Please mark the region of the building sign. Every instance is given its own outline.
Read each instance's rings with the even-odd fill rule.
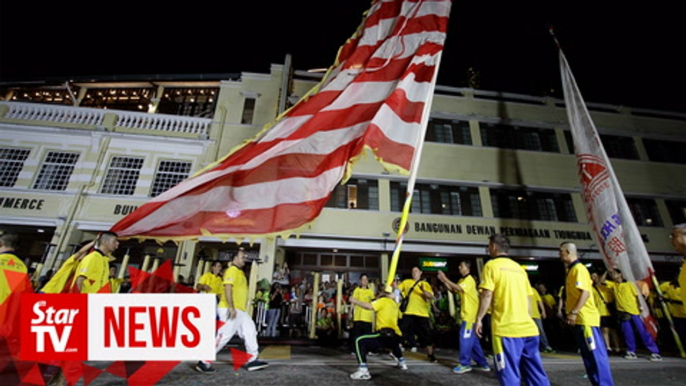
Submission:
[[[489,236],[498,233],[513,237],[523,237],[541,239],[582,240],[593,240],[592,235],[586,231],[574,231],[536,228],[514,227],[502,226],[498,227],[489,225],[463,224],[440,223],[428,222],[414,222],[411,229],[418,233],[458,234],[477,235]]]
[[[21,198],[17,197],[0,197],[0,208],[11,209],[31,210],[38,211],[42,210],[45,202],[45,200],[43,199]]]
[[[138,209],[138,206],[132,205],[127,205],[117,204],[114,206],[113,213],[115,215],[120,215],[124,216],[129,214],[133,212],[137,209]]]
[[[428,271],[430,272],[441,271],[448,272],[447,259],[445,258],[438,258],[424,257],[420,257],[419,262],[419,266],[422,271]]]

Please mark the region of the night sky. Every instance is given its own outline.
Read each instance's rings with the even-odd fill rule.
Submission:
[[[294,67],[299,70],[330,67],[338,49],[360,24],[363,12],[370,7],[370,0],[332,0],[188,2],[134,1],[128,0],[103,3],[70,1],[58,2],[5,1],[0,2],[0,81],[39,80],[50,77],[210,73],[268,72],[272,63],[283,64],[286,54],[291,53]],[[628,2],[579,0],[574,2],[527,1],[522,2],[454,1],[438,81],[440,85],[465,87],[469,67],[479,72],[479,89],[562,97],[557,51],[547,27],[553,25],[585,100],[592,102],[686,112],[686,61],[682,52],[685,25],[676,3],[656,2],[632,5]]]

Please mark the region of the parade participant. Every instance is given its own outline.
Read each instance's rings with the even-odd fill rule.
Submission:
[[[650,334],[646,329],[640,317],[642,310],[638,297],[638,291],[633,283],[625,281],[623,276],[620,270],[613,270],[611,273],[613,279],[616,283],[615,289],[615,299],[620,322],[620,326],[627,348],[625,359],[637,359],[634,329],[636,330],[645,346],[651,353],[649,359],[652,361],[662,361],[659,350],[654,340]]]
[[[600,315],[600,324],[608,353],[618,354],[621,352],[620,345],[617,316],[614,293],[614,287],[615,283],[605,279],[609,271],[605,271],[601,276],[596,272],[591,272],[591,277],[594,289],[593,294],[595,303]]]
[[[686,223],[682,223],[674,226],[670,235],[671,242],[675,251],[684,257],[683,263],[678,278],[678,283],[681,290],[682,299],[686,299]]]
[[[417,352],[417,343],[415,339],[415,334],[419,336],[419,341],[426,346],[428,358],[430,362],[437,362],[434,353],[434,349],[433,334],[429,315],[431,304],[434,298],[433,290],[428,282],[422,279],[422,270],[415,265],[412,269],[412,278],[404,280],[398,287],[401,291],[404,297],[409,300],[407,308],[403,313],[402,318],[402,328],[403,338],[409,346],[412,352]]]
[[[109,283],[109,255],[115,251],[119,246],[118,235],[113,232],[107,231],[100,234],[96,239],[94,250],[89,253],[81,259],[76,269],[74,280],[71,287],[80,293],[97,293]]]
[[[572,326],[575,338],[583,360],[588,378],[593,386],[610,386],[614,385],[605,343],[600,327],[600,314],[595,304],[594,298],[591,294],[593,285],[588,269],[578,260],[576,244],[568,242],[560,244],[559,257],[567,268],[565,285],[566,295],[566,307],[568,311],[566,317],[566,323]]]
[[[400,347],[401,337],[401,332],[398,326],[398,320],[400,316],[400,312],[397,304],[393,298],[393,288],[386,288],[381,294],[379,298],[370,303],[361,301],[352,296],[349,301],[355,305],[374,312],[376,316],[375,322],[376,326],[376,333],[359,336],[355,342],[355,351],[358,362],[358,370],[350,375],[351,378],[357,380],[366,380],[371,379],[366,360],[368,353],[372,351],[378,351],[382,349],[390,349],[395,360],[397,369],[407,370],[407,366]]]
[[[480,342],[474,331],[474,323],[476,319],[479,301],[479,294],[477,288],[476,282],[471,274],[471,262],[464,260],[459,263],[458,269],[462,277],[457,283],[450,281],[443,271],[438,271],[438,279],[445,284],[450,291],[460,294],[461,303],[460,312],[460,316],[461,322],[459,334],[459,365],[453,369],[453,373],[462,374],[471,371],[473,368],[480,371],[490,371],[487,361],[482,350]],[[472,360],[476,361],[477,366],[473,367],[470,365]]]
[[[485,264],[482,275],[480,302],[474,329],[478,336],[482,336],[483,319],[492,305],[491,324],[495,367],[500,385],[518,385],[523,381],[533,386],[550,385],[549,380],[543,368],[540,354],[538,328],[531,317],[529,296],[530,284],[526,273],[523,268],[509,257],[510,241],[504,234],[494,234],[489,237],[488,252],[493,259]]]
[[[16,253],[16,249],[19,245],[19,238],[17,234],[11,233],[6,233],[0,236],[0,306],[5,302],[12,292],[12,290],[4,272],[14,272],[26,274],[28,271],[26,266]],[[3,327],[6,315],[0,315],[0,328]]]
[[[248,283],[243,271],[246,261],[246,255],[243,248],[239,248],[237,253],[230,262],[223,276],[224,292],[218,306],[221,321],[225,322],[217,332],[217,340],[215,349],[217,353],[229,342],[234,335],[238,334],[244,341],[247,353],[251,355],[245,366],[248,371],[261,370],[269,365],[265,362],[258,360],[259,348],[257,340],[257,331],[253,320],[246,311],[248,304]],[[216,371],[209,362],[200,360],[195,366],[195,370],[202,373],[211,373]]]
[[[360,285],[355,288],[350,299],[352,306],[350,311],[349,320],[352,320],[352,328],[350,332],[350,345],[351,353],[355,354],[355,340],[360,336],[369,334],[372,332],[373,312],[359,305],[353,304],[352,298],[365,303],[371,303],[375,296],[373,290],[369,288],[368,275],[364,273],[360,275]]]

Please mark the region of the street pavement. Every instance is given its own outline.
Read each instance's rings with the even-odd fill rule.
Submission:
[[[368,361],[372,380],[351,380],[349,374],[357,370],[356,358],[345,348],[322,347],[314,345],[262,344],[260,359],[269,362],[269,367],[262,370],[249,372],[242,368],[234,370],[231,360],[231,352],[227,349],[220,351],[214,364],[217,371],[209,374],[199,373],[193,369],[195,362],[181,362],[160,380],[156,385],[183,386],[208,385],[226,386],[235,385],[283,385],[316,386],[372,384],[377,385],[455,385],[499,385],[495,374],[475,371],[460,375],[452,373],[452,369],[457,363],[457,351],[453,349],[436,349],[437,363],[429,363],[425,353],[404,352],[409,370],[403,371],[392,367],[395,363],[389,355],[370,356]],[[686,360],[675,355],[665,354],[662,362],[649,362],[646,353],[639,352],[639,359],[629,360],[616,356],[610,357],[611,367],[616,385],[664,386],[686,385]],[[552,385],[589,385],[580,356],[569,352],[550,354],[542,353],[543,363]],[[104,373],[88,384],[94,386],[125,385],[124,379]],[[88,365],[99,367],[99,363],[95,362]],[[233,348],[242,349],[234,344]]]

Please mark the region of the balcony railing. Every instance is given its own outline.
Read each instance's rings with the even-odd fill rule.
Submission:
[[[77,125],[90,126],[111,131],[122,129],[148,130],[157,132],[189,134],[205,138],[208,134],[212,119],[187,117],[159,114],[152,114],[113,110],[109,110],[34,103],[8,102],[0,102],[0,120],[14,120],[39,121],[59,127],[66,125],[70,127]],[[2,116],[2,111],[6,112]]]
[[[3,102],[2,104],[10,107],[4,117],[11,119],[39,121],[87,125],[102,125],[103,119],[106,111],[99,109],[72,107],[48,104],[25,103],[15,102]]]

